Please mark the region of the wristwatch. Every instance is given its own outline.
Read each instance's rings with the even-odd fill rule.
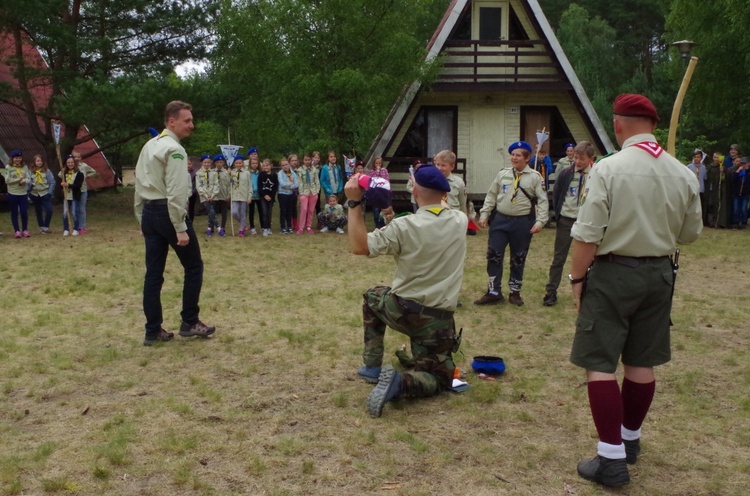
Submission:
[[[571,286],[573,284],[583,283],[586,278],[585,274],[583,277],[576,279],[575,280],[572,276],[572,274],[568,274],[568,278],[570,282]]]
[[[361,200],[357,201],[353,200],[348,200],[347,203],[347,207],[351,209],[352,208],[354,208],[360,205],[362,202]]]

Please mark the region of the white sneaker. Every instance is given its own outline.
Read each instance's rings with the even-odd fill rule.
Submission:
[[[73,236],[77,236],[79,235],[79,231],[78,230],[74,230],[72,234]]]
[[[344,234],[346,232],[340,227],[336,229],[336,232],[340,234]]]
[[[320,231],[321,233],[325,233],[329,231],[330,230],[326,227],[323,227]]]
[[[264,228],[263,231],[262,235],[265,237],[267,237],[269,235],[268,230]]]
[[[64,236],[66,237],[70,235],[70,234],[69,230],[64,230],[63,235]]]

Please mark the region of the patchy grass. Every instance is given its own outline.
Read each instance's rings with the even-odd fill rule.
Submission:
[[[541,306],[555,232],[546,229],[533,240],[524,278],[525,307],[476,307],[470,303],[485,289],[486,231],[470,238],[457,324],[464,329],[464,345],[456,360],[473,389],[423,400],[403,400],[386,406],[382,419],[369,418],[364,404],[371,387],[355,376],[362,357],[361,295],[368,287],[390,283],[394,265],[388,257],[370,260],[349,254],[346,236],[329,234],[200,239],[206,268],[201,304],[203,320],[219,328],[210,340],[181,339],[147,348],[142,346],[143,243],[131,211],[131,190],[123,194],[97,194],[89,201],[89,234],[75,238],[62,238],[59,207],[53,220],[54,235],[20,240],[0,236],[5,264],[0,289],[4,332],[0,333],[0,495],[23,494],[275,495],[432,494],[508,495],[605,494],[604,490],[576,477],[575,462],[594,453],[596,437],[589,412],[583,373],[568,362],[575,312],[567,286],[560,289],[560,304],[550,309]],[[750,484],[750,346],[743,295],[750,291],[745,259],[749,232],[707,230],[696,244],[683,249],[673,316],[673,361],[658,369],[657,396],[643,430],[643,453],[632,473],[632,483],[618,493],[632,495],[745,495]],[[169,255],[162,298],[166,329],[178,329],[182,272],[176,257]],[[492,353],[503,357],[509,370],[495,381],[482,381],[469,370],[472,356]],[[393,353],[407,339],[388,331],[386,363],[399,364]],[[8,213],[0,213],[0,231],[10,231]],[[206,217],[197,218],[200,233]]]

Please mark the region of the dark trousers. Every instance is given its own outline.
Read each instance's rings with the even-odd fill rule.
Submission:
[[[450,387],[452,382],[455,366],[452,357],[452,350],[455,345],[455,324],[451,311],[442,316],[429,315],[404,307],[404,300],[391,293],[391,287],[378,286],[370,289],[364,295],[363,311],[364,341],[363,361],[366,366],[378,367],[382,366],[384,351],[384,337],[387,326],[400,333],[409,337],[414,364],[414,369],[403,373],[403,396],[422,397],[433,396]]]
[[[257,205],[259,220],[260,218],[260,200],[254,198],[248,206],[249,210],[247,220],[250,229],[255,229],[255,215],[256,207]]]
[[[279,194],[278,197],[280,209],[280,225],[281,229],[292,229],[292,222],[293,214],[296,210],[296,196],[292,194],[287,195],[283,194]]]
[[[145,256],[146,270],[143,293],[143,307],[146,320],[146,336],[157,336],[163,322],[161,299],[161,291],[164,280],[163,275],[170,246],[177,255],[184,269],[181,320],[189,325],[196,324],[199,316],[199,300],[203,278],[203,263],[198,241],[190,219],[186,220],[189,243],[185,246],[178,246],[176,233],[169,216],[168,207],[164,205],[144,205],[141,228],[145,242]]]
[[[220,228],[225,230],[226,225],[227,217],[229,202],[228,200],[214,200],[214,206],[215,212],[221,214],[221,219]]]
[[[28,199],[27,195],[20,195],[8,194],[7,196],[11,219],[14,231],[24,231],[28,230]],[[19,214],[21,220],[20,229],[19,226]]]
[[[489,277],[488,292],[501,293],[501,282],[503,271],[503,261],[506,247],[510,247],[510,268],[509,287],[511,292],[520,292],[522,285],[525,262],[532,237],[530,230],[534,224],[533,218],[529,216],[512,217],[497,213],[490,225],[487,257],[487,273]]]
[[[732,224],[737,225],[745,224],[748,219],[748,205],[750,202],[750,196],[733,196],[732,201]]]
[[[53,213],[53,209],[50,194],[46,194],[41,196],[36,196],[32,195],[32,200],[34,205],[37,221],[40,228],[49,228]]]
[[[379,229],[385,226],[385,219],[381,217],[381,209],[380,209],[376,207],[372,207],[372,211],[374,220],[375,227]]]
[[[198,200],[199,196],[197,192],[193,192],[193,193],[190,197],[188,203],[188,215],[191,220],[191,221],[195,219],[195,209],[196,203]]]
[[[576,220],[568,217],[560,216],[557,222],[555,239],[553,260],[549,270],[549,278],[546,287],[546,293],[556,293],[561,280],[565,262],[566,262],[572,241],[571,232],[572,227]]]
[[[261,198],[260,203],[260,212],[261,228],[266,229],[271,229],[272,208],[273,210],[274,200],[266,200],[263,198]]]

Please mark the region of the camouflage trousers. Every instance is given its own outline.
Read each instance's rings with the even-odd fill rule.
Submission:
[[[452,312],[447,312],[443,319],[425,312],[439,314],[437,310],[426,308],[420,312],[419,305],[392,294],[390,287],[379,286],[370,289],[363,295],[364,299],[363,309],[364,341],[363,361],[366,366],[380,367],[383,361],[384,349],[384,337],[387,326],[400,333],[409,336],[414,366],[413,370],[404,371],[402,396],[423,397],[436,395],[451,385],[455,368],[452,356],[452,351],[456,345],[455,328]]]

